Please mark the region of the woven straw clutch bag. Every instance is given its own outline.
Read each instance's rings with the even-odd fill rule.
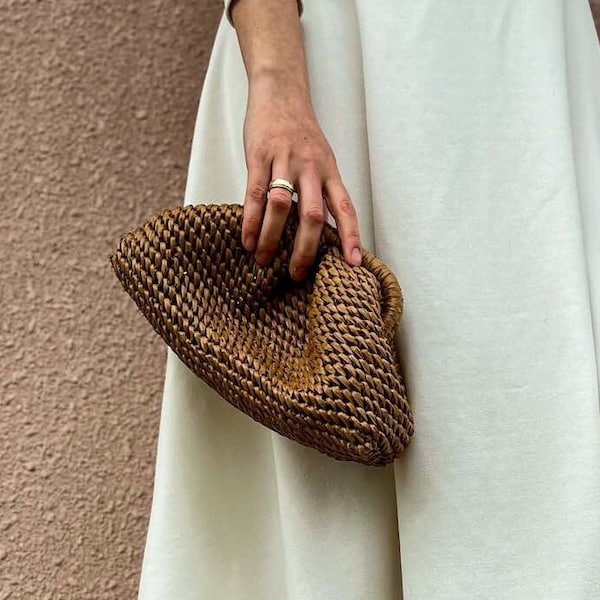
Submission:
[[[325,222],[316,259],[305,281],[296,283],[287,272],[298,222],[297,202],[293,202],[276,258],[265,268],[241,245],[242,204],[188,205],[165,210],[122,238],[109,259],[120,282],[153,327],[186,366],[228,402],[273,431],[339,460],[350,460],[369,465],[385,465],[399,456],[413,436],[413,419],[399,367],[394,340],[396,326],[402,313],[403,297],[395,276],[379,259],[363,249],[363,265],[355,268],[345,262],[337,230]]]

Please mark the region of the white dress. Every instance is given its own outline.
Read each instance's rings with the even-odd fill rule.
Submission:
[[[336,155],[342,177],[358,211],[363,244],[396,272],[406,303],[397,334],[405,380],[414,413],[415,435],[406,453],[387,467],[371,467],[336,460],[271,432],[221,399],[168,350],[153,500],[139,592],[140,600],[596,600],[600,599],[600,52],[587,0],[464,0],[457,2],[402,0],[304,0],[302,16],[313,101],[322,127]],[[225,16],[219,25],[201,97],[184,204],[243,202],[246,180],[242,133],[248,85],[235,30]]]

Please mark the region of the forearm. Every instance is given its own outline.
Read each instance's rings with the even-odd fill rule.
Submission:
[[[276,80],[280,93],[294,93],[298,100],[310,102],[310,96],[308,76],[302,29],[296,0],[233,0],[231,7],[231,17],[236,30],[245,68],[250,86],[265,80]]]

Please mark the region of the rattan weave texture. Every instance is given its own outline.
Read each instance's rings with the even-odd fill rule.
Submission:
[[[326,222],[315,262],[304,282],[294,282],[287,272],[299,219],[295,201],[282,236],[278,256],[265,268],[241,244],[242,204],[197,204],[165,209],[131,232],[123,235],[109,260],[122,285],[155,330],[188,368],[231,404],[271,430],[339,460],[349,460],[376,466],[388,464],[401,454],[414,434],[413,420],[393,338],[403,309],[403,296],[396,277],[384,263],[363,248],[363,265],[354,268],[345,262],[337,230]]]

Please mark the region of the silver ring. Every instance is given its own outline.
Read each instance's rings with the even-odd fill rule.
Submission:
[[[293,184],[287,180],[282,178],[278,178],[271,181],[268,188],[269,191],[274,188],[280,188],[288,190],[292,194],[294,194],[296,190]]]

